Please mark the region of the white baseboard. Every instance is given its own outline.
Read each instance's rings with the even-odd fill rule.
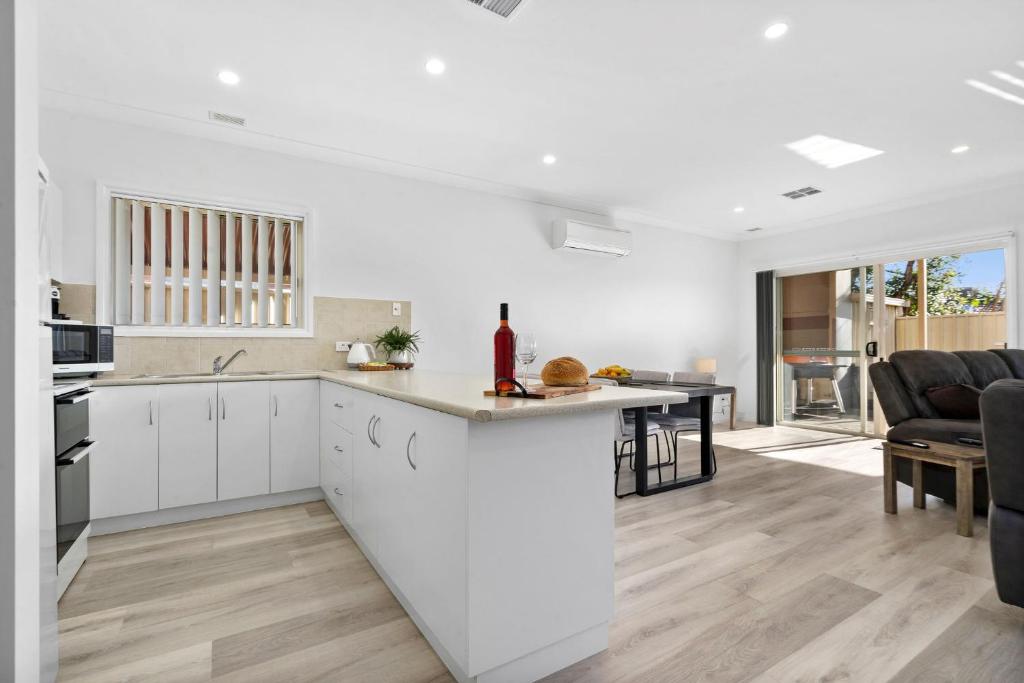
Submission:
[[[101,535],[235,514],[257,510],[322,500],[324,497],[321,489],[317,487],[297,491],[249,497],[167,509],[116,517],[92,520],[92,535]]]

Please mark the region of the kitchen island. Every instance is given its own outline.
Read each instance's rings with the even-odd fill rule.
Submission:
[[[276,453],[291,455],[274,436],[277,422],[295,411],[276,386],[280,380],[306,385],[317,379],[319,487],[326,501],[458,681],[533,681],[607,648],[608,625],[613,615],[613,444],[618,409],[686,402],[685,393],[615,387],[549,400],[483,397],[490,378],[414,370],[401,372],[324,371],[309,373],[249,374],[189,377],[113,377],[94,381],[94,386],[113,388],[120,385],[206,383],[222,413],[220,431],[230,425],[241,382],[254,382],[269,399],[271,482],[275,481]],[[196,403],[205,421],[209,396]],[[222,464],[228,455],[222,450],[216,455]]]

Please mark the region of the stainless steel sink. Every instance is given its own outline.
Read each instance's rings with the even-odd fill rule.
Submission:
[[[199,373],[146,374],[133,376],[133,379],[172,379],[195,378],[227,377],[246,376],[285,376],[307,374],[309,372],[297,371],[239,371],[216,374],[211,372]]]
[[[173,379],[180,378],[203,377],[210,377],[214,376],[213,373],[179,373],[175,374],[144,374],[133,376],[132,379]]]

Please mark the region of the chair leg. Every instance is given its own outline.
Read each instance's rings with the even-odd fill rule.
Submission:
[[[634,458],[635,454],[635,447],[633,441],[629,441],[630,452],[629,453],[629,466],[631,471],[635,473],[635,462]]]
[[[659,440],[656,435],[655,443],[656,447],[657,460],[658,466],[657,464],[658,478],[659,484],[663,483],[662,480],[662,465],[660,451],[660,439]]]
[[[673,464],[674,474],[674,478],[678,479],[678,437],[680,433],[677,431],[672,433],[672,442],[674,453]]]
[[[838,382],[834,377],[831,382],[833,391],[837,406],[839,410],[840,414],[845,414],[845,407],[843,399],[840,390]]]

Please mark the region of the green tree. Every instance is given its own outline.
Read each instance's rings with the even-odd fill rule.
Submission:
[[[930,315],[957,314],[992,307],[996,302],[996,295],[988,290],[961,286],[962,273],[959,268],[961,256],[957,254],[926,259],[928,311]],[[907,315],[916,315],[918,308],[918,261],[911,260],[897,264],[887,264],[885,275],[886,296],[908,301]],[[868,288],[873,288],[873,269],[868,269]],[[858,283],[854,283],[854,289],[859,289]]]

